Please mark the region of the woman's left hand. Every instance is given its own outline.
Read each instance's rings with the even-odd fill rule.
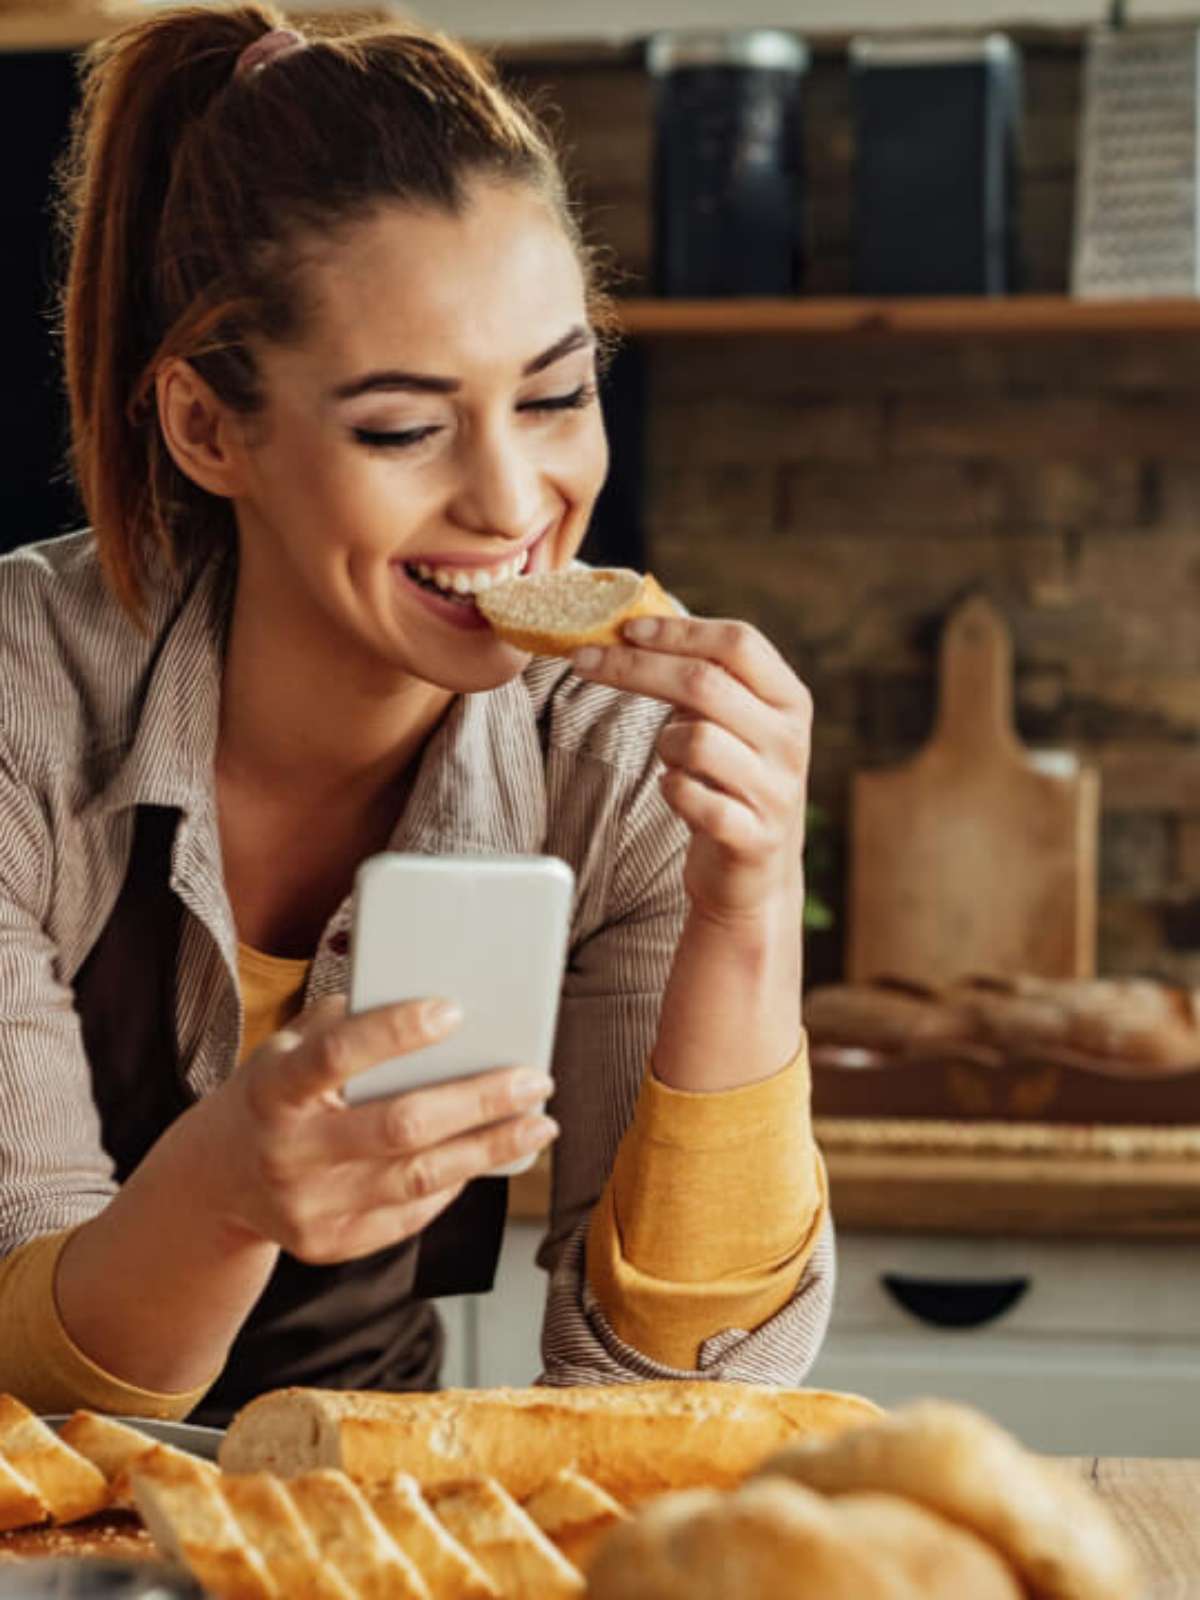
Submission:
[[[720,922],[743,920],[787,900],[795,904],[803,894],[802,860],[812,717],[812,697],[775,648],[754,628],[744,622],[680,617],[668,619],[641,618],[624,625],[624,644],[578,652],[574,664],[582,677],[667,702],[676,708],[657,741],[666,769],[661,781],[666,800],[693,832],[685,868],[685,887],[694,909]]]

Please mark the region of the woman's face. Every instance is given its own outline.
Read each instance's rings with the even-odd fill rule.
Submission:
[[[267,403],[244,440],[245,492],[234,500],[240,529],[239,608],[244,616],[265,615],[370,675],[412,675],[454,691],[493,688],[518,672],[526,658],[497,640],[474,607],[471,592],[513,574],[558,569],[575,556],[607,469],[607,449],[596,393],[595,354],[577,253],[547,203],[531,188],[478,181],[461,216],[396,206],[382,210],[315,255],[303,279],[313,312],[303,343],[257,346]]]

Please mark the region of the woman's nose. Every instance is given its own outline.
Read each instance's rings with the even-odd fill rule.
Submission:
[[[521,540],[531,536],[538,530],[547,513],[546,495],[538,465],[521,443],[502,431],[494,435],[474,441],[464,473],[455,508],[457,520],[476,531]]]

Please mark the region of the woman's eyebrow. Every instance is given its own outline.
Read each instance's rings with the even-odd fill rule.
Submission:
[[[387,369],[368,373],[339,385],[332,390],[330,398],[335,401],[344,401],[367,393],[382,392],[398,392],[444,394],[454,393],[461,388],[461,380],[393,369]],[[582,325],[577,325],[522,368],[522,376],[531,376],[545,370],[567,355],[594,343],[594,332]]]

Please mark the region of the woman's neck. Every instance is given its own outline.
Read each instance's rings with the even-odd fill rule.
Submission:
[[[218,772],[240,784],[250,784],[266,795],[293,796],[301,806],[325,803],[370,807],[399,784],[453,701],[453,692],[408,676],[383,677],[375,670],[359,670],[343,653],[322,647],[324,641],[277,624],[252,624],[239,597],[234,604],[224,660],[217,759]]]

